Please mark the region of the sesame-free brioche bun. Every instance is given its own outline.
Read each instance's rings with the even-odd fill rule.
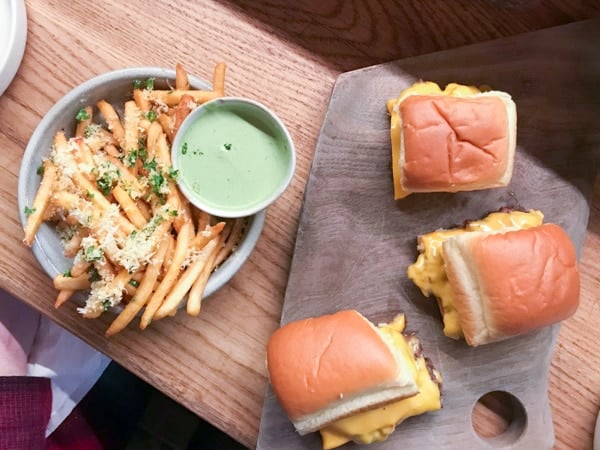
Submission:
[[[557,225],[548,223],[531,228],[498,232],[475,232],[463,233],[445,241],[443,245],[444,258],[447,275],[454,294],[454,305],[459,315],[463,333],[468,344],[474,346],[501,340],[556,323],[571,316],[578,307],[580,291],[580,281],[575,249],[565,231]]]
[[[394,194],[397,199],[415,192],[453,192],[478,190],[506,186],[511,181],[516,144],[516,126],[517,122],[516,105],[509,94],[499,91],[481,92],[475,88],[452,84],[443,91],[434,83],[428,82],[425,87],[413,86],[391,106],[392,120],[392,160],[394,176]]]
[[[418,387],[405,355],[401,354],[372,323],[356,311],[348,310],[324,316],[292,322],[275,331],[267,344],[267,361],[270,383],[282,407],[300,434],[312,432],[343,417],[400,399],[418,394]]]

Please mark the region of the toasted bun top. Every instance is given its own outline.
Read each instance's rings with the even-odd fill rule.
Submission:
[[[371,323],[356,311],[342,311],[335,314],[302,320],[285,325],[272,335],[267,346],[267,361],[271,385],[283,408],[292,420],[311,414],[345,397],[350,397],[363,391],[394,382],[400,371],[399,365],[391,349]]]
[[[402,124],[402,131],[400,155],[401,179],[402,189],[411,192],[474,190],[509,184],[512,173],[512,160],[516,144],[516,108],[509,95],[498,91],[494,91],[468,96],[430,95],[409,95],[398,105]]]
[[[533,228],[490,234],[476,232],[462,234],[444,243],[444,255],[448,275],[454,294],[454,304],[459,314],[465,338],[470,345],[478,345],[525,333],[557,322],[571,316],[578,307],[580,292],[580,279],[574,247],[565,231],[555,224],[544,224]]]

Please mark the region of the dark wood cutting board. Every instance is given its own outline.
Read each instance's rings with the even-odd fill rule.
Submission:
[[[425,351],[444,377],[442,410],[406,420],[387,441],[371,445],[372,450],[405,448],[416,449],[494,448],[551,449],[554,437],[547,395],[547,371],[558,331],[558,325],[503,342],[475,348],[444,337],[435,299],[425,299],[406,276],[406,268],[416,259],[416,236],[434,229],[462,224],[465,219],[480,218],[502,206],[541,209],[547,221],[564,226],[580,253],[588,218],[591,192],[600,157],[600,19],[588,21],[448,51],[398,61],[342,74],[335,84],[320,135],[306,190],[294,256],[283,308],[282,323],[350,308],[357,309],[376,323],[389,321],[399,312],[406,313],[409,330],[417,330]],[[484,85],[511,93],[518,107],[518,146],[512,183],[506,188],[457,194],[418,194],[395,202],[392,193],[389,123],[385,102],[418,79],[437,81],[442,87],[449,82]],[[510,430],[495,441],[484,440],[474,433],[471,420],[473,406],[482,395],[497,390],[513,394],[524,407],[526,426],[520,430]],[[304,437],[297,435],[268,387],[264,406],[258,442],[258,450],[321,449],[318,432]]]

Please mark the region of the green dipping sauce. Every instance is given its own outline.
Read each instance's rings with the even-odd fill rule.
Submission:
[[[292,158],[292,150],[289,146],[285,134],[264,111],[250,104],[223,103],[215,105],[206,105],[184,130],[173,153],[174,166],[179,170],[178,182],[193,203],[193,199],[197,199],[211,213],[211,209],[234,214],[239,211],[248,210],[268,201],[287,184]]]

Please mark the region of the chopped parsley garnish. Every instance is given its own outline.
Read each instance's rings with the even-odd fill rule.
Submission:
[[[71,271],[69,268],[67,271],[63,272],[63,277],[68,278],[72,277]]]
[[[97,185],[101,192],[105,195],[107,195],[111,193],[113,180],[109,177],[105,176],[100,178],[97,181]]]
[[[36,173],[41,176],[43,176],[44,172],[44,167],[43,162],[37,169]]]
[[[132,149],[128,152],[128,153],[123,162],[129,167],[133,167],[135,164],[137,160],[138,156],[138,150]]]
[[[138,149],[138,155],[141,160],[144,161],[147,159],[147,150],[145,147],[141,146]]]
[[[133,80],[133,89],[141,89],[142,85],[142,81],[137,79],[135,80]]]
[[[27,206],[24,207],[24,212],[26,216],[30,216],[32,214],[36,211],[36,208],[31,208]]]
[[[149,171],[156,170],[157,168],[157,163],[155,158],[154,157],[151,161],[147,162],[144,163],[144,168],[148,170]]]
[[[154,78],[148,78],[145,83],[145,89],[148,90],[153,90],[154,88]]]
[[[88,271],[88,281],[91,283],[98,281],[101,279],[100,275],[98,271],[95,266],[90,266],[90,268]]]
[[[179,171],[170,166],[168,170],[168,175],[170,179],[176,180],[179,174]]]
[[[87,192],[86,190],[86,197],[89,197],[87,198],[93,199],[94,197],[94,193],[88,190]]]
[[[131,279],[129,282],[130,285],[136,288],[139,287],[139,281],[135,280],[136,279]]]
[[[64,240],[69,240],[73,238],[78,229],[77,225],[73,226],[69,226],[61,229],[61,238]]]
[[[171,216],[176,217],[178,216],[178,211],[174,209],[175,210],[170,210],[169,213]]]
[[[155,111],[151,110],[145,114],[145,116],[150,122],[154,122],[157,118],[157,114]]]
[[[231,150],[232,146],[232,144],[230,143],[226,143],[225,142],[224,147],[227,150]]]
[[[159,197],[162,197],[161,188],[165,182],[165,179],[162,173],[157,172],[150,175],[149,181],[151,189],[152,192]]]
[[[86,261],[91,262],[97,261],[103,258],[104,255],[103,250],[92,245],[91,245],[86,248],[83,256]]]
[[[108,310],[111,306],[111,304],[110,300],[107,299],[102,302],[102,307],[104,312],[108,311]]]
[[[85,129],[84,133],[84,137],[86,138],[90,138],[95,132],[95,129],[91,126],[87,126]]]
[[[90,115],[84,107],[77,112],[75,119],[79,122],[90,119]]]
[[[182,144],[181,151],[182,155],[188,154],[187,153],[188,149],[188,145],[187,142],[185,142]]]

